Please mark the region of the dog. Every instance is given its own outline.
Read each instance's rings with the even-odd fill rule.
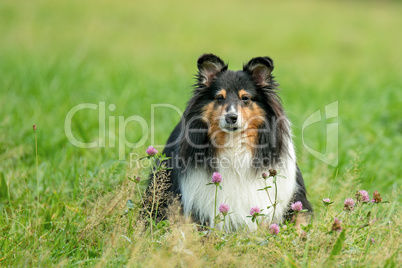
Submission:
[[[257,57],[252,59],[238,71],[228,70],[228,65],[215,54],[204,54],[197,61],[198,71],[192,97],[189,101],[180,121],[171,134],[163,152],[169,159],[165,163],[170,170],[169,176],[170,184],[168,191],[174,195],[178,195],[184,214],[200,224],[227,230],[238,230],[246,228],[254,231],[257,227],[257,221],[267,224],[275,223],[280,224],[287,220],[292,221],[291,202],[301,201],[305,212],[311,213],[313,210],[306,196],[306,190],[302,175],[297,164],[290,123],[284,112],[278,93],[278,86],[272,74],[274,67],[272,58],[266,57]],[[215,226],[214,219],[217,209],[223,202],[231,208],[225,220],[225,225],[221,222]],[[220,190],[210,183],[214,172],[218,172],[222,178]],[[264,179],[262,173],[272,169],[278,172],[275,188],[272,177]],[[256,222],[251,216],[250,209],[257,206],[262,210]],[[305,224],[308,217],[300,217],[296,225]],[[215,190],[218,196],[215,201]]]

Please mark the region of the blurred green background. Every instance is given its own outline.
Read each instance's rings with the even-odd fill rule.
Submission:
[[[67,140],[64,130],[64,120],[69,110],[77,104],[103,102],[117,105],[114,111],[106,110],[107,124],[109,115],[116,118],[138,115],[151,122],[151,104],[166,103],[175,105],[183,110],[191,92],[197,59],[202,53],[213,52],[228,62],[231,69],[240,69],[243,63],[256,56],[271,56],[275,63],[274,74],[281,86],[281,95],[286,111],[292,122],[299,161],[308,189],[313,189],[323,182],[332,182],[332,190],[343,185],[337,185],[336,180],[357,161],[363,188],[388,194],[401,182],[402,108],[402,3],[398,1],[139,1],[3,1],[0,5],[0,171],[3,175],[2,186],[8,188],[1,198],[3,207],[25,205],[32,202],[36,184],[33,124],[38,125],[39,183],[43,212],[62,213],[63,202],[72,202],[79,196],[81,175],[89,174],[89,186],[98,191],[110,191],[123,180],[128,169],[126,162],[119,161],[118,147],[110,148],[81,149],[74,146]],[[328,166],[308,153],[302,145],[301,128],[308,116],[335,101],[339,101],[339,116],[334,122],[339,122],[339,163],[337,167]],[[98,113],[95,109],[78,112],[73,121],[73,134],[81,141],[96,141],[99,136]],[[163,145],[179,118],[175,111],[159,109],[155,115],[155,143]],[[325,151],[325,121],[311,126],[305,131],[305,144],[319,151]],[[140,124],[132,123],[127,126],[125,134],[130,142],[140,141],[141,136]],[[326,192],[321,196],[311,196],[314,205],[331,193]],[[150,144],[149,139],[141,149]]]

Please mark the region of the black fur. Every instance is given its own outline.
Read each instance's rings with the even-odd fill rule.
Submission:
[[[303,209],[305,209],[309,212],[313,212],[313,209],[310,203],[307,198],[307,191],[305,186],[303,176],[297,164],[296,178],[298,187],[298,190],[294,195],[291,201],[288,206],[288,210],[285,214],[285,220],[290,222],[292,219],[291,209],[290,207],[291,203],[298,201],[302,202],[303,206]]]

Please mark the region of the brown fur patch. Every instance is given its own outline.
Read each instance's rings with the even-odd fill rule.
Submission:
[[[239,99],[242,99],[243,96],[248,96],[251,100],[251,95],[246,91],[242,89],[242,90],[239,91],[238,96],[239,94]]]
[[[218,96],[220,95],[223,96],[224,99],[226,99],[227,93],[228,92],[224,89],[222,89],[215,95]]]
[[[259,127],[263,124],[265,120],[265,115],[266,117],[264,110],[260,108],[257,104],[253,103],[248,104],[250,105],[240,106],[238,107],[243,119],[247,125],[247,129],[243,132],[246,134],[247,142],[247,144],[252,152],[254,152],[255,146],[257,144],[258,136],[258,131]]]
[[[204,107],[203,110],[202,117],[203,115],[203,121],[207,123],[208,125],[208,135],[211,141],[213,141],[216,143],[214,145],[218,148],[223,148],[223,147],[226,142],[226,133],[220,129],[219,124],[219,119],[220,117],[223,113],[227,106],[228,105],[218,106],[220,107],[215,107],[215,102],[211,102],[211,103]]]

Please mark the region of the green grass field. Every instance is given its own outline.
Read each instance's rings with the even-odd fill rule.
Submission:
[[[0,3],[0,266],[74,267],[79,266],[243,266],[247,265],[299,267],[352,266],[392,267],[401,262],[400,193],[402,178],[402,34],[402,3],[395,1],[284,1],[275,3],[266,1],[176,1],[172,2],[126,1],[6,1]],[[137,207],[122,216],[128,199],[139,202],[139,189],[126,177],[134,175],[146,176],[147,169],[130,168],[128,155],[134,151],[144,155],[149,144],[163,145],[180,117],[173,110],[159,109],[154,114],[155,135],[137,149],[124,148],[125,162],[119,158],[119,147],[109,143],[110,133],[116,135],[116,145],[120,140],[118,135],[124,135],[129,142],[138,142],[143,138],[140,123],[129,123],[124,132],[118,130],[119,117],[142,116],[151,131],[151,104],[172,104],[183,110],[190,95],[197,58],[204,52],[215,53],[228,62],[231,69],[238,69],[254,56],[271,56],[275,63],[274,74],[279,82],[285,109],[292,122],[298,158],[316,214],[312,225],[306,228],[306,238],[299,237],[291,227],[273,238],[262,228],[256,233],[240,232],[227,235],[217,231],[209,235],[198,233],[191,224],[177,218],[171,219],[169,228],[161,225],[152,235],[137,224]],[[106,147],[88,149],[76,147],[68,141],[64,128],[66,114],[79,103],[115,105],[115,111],[106,110]],[[302,141],[302,126],[309,115],[338,100],[338,118],[312,125],[303,132],[305,145],[323,153],[326,147],[326,124],[335,122],[339,124],[338,165],[334,167],[324,163],[307,152]],[[77,113],[72,122],[72,133],[79,141],[92,142],[99,139],[99,111],[87,109]],[[361,189],[378,190],[388,203],[375,206],[363,206],[350,213],[342,212],[343,201]],[[334,216],[342,217],[345,233],[329,234]],[[360,230],[360,218],[366,216],[369,210],[378,220]],[[37,124],[38,173],[37,177],[33,124]],[[326,211],[320,199],[329,197],[336,202]],[[110,118],[116,119],[116,129],[109,128]]]

